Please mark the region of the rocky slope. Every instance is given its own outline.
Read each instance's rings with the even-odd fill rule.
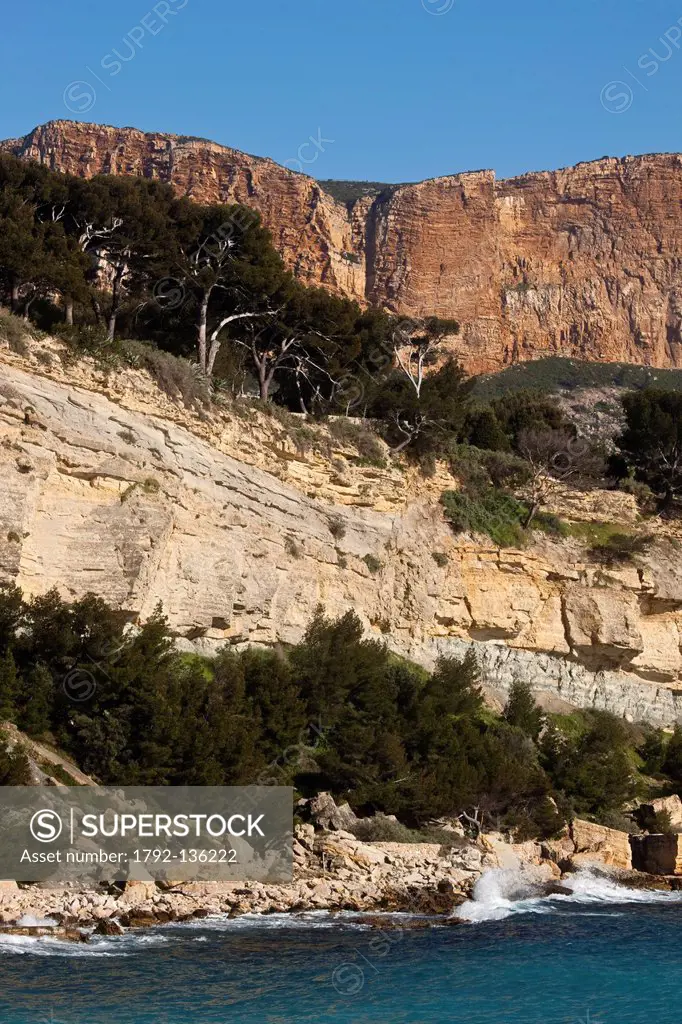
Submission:
[[[237,405],[194,414],[161,393],[145,373],[127,369],[108,374],[89,363],[63,363],[56,343],[34,341],[30,356],[14,354],[0,344],[0,579],[16,580],[28,595],[56,586],[72,599],[93,590],[135,620],[150,615],[159,600],[183,643],[208,650],[222,644],[296,642],[319,604],[335,615],[354,608],[370,633],[423,665],[431,665],[439,653],[461,653],[473,646],[482,665],[487,691],[501,701],[515,678],[528,678],[547,705],[603,706],[628,717],[669,725],[681,716],[682,555],[676,538],[661,535],[642,563],[611,570],[590,561],[576,541],[540,541],[525,551],[495,549],[489,542],[453,535],[442,517],[438,496],[457,483],[443,472],[426,481],[399,466],[377,469],[322,427],[292,426]],[[555,495],[554,504],[575,519],[606,519],[623,524],[636,518],[632,497],[614,492],[568,493]]]
[[[144,175],[171,182],[179,192],[204,201],[240,201],[259,210],[284,258],[303,280],[324,285],[364,301],[373,301],[406,316],[435,314],[460,320],[463,333],[449,343],[471,372],[492,370],[515,361],[556,354],[600,361],[622,361],[660,366],[682,366],[682,272],[680,268],[680,208],[682,200],[682,156],[669,154],[601,160],[554,172],[534,173],[499,182],[492,171],[457,174],[361,196],[347,205],[337,201],[312,179],[265,160],[201,140],[59,120],[38,128],[24,138],[5,141],[0,148],[75,174],[115,173]]]

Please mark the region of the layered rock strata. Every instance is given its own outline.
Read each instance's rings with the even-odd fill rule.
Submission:
[[[336,200],[314,179],[265,160],[200,139],[56,120],[0,145],[2,149],[84,177],[102,173],[141,175],[170,182],[178,192],[200,201],[241,202],[258,210],[289,266],[307,283],[318,283],[364,302],[369,300],[404,316],[438,315],[459,320],[463,331],[448,344],[471,372],[490,371],[516,361],[559,355],[597,361],[622,361],[663,367],[682,366],[682,283],[681,256],[682,156],[675,154],[606,158],[557,171],[532,173],[499,182],[492,171],[455,174],[422,182],[389,187],[375,195],[364,195],[347,205]]]
[[[608,569],[590,561],[574,541],[546,542],[522,551],[495,548],[488,542],[453,534],[441,516],[440,491],[458,484],[443,471],[427,482],[399,466],[375,468],[321,427],[304,429],[321,435],[323,453],[295,440],[298,429],[253,412],[192,413],[162,395],[146,374],[126,369],[108,376],[87,363],[67,367],[42,343],[28,359],[0,350],[0,579],[16,581],[29,596],[57,586],[67,599],[93,591],[136,621],[148,617],[160,601],[181,643],[210,651],[222,644],[297,642],[319,604],[334,616],[355,609],[370,634],[387,641],[396,651],[428,666],[442,653],[477,652],[485,687],[502,701],[514,679],[528,679],[549,706],[602,706],[629,718],[669,726],[682,716],[679,678],[682,673],[682,559],[676,539],[662,535],[640,564]],[[635,517],[631,496],[605,492],[602,504],[618,522]],[[594,515],[592,497],[585,516]]]

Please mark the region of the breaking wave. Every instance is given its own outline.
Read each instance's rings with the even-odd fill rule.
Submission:
[[[562,880],[557,887],[564,891],[547,893],[544,885],[533,881],[523,871],[515,869],[493,869],[488,871],[476,882],[471,899],[462,904],[455,912],[456,917],[471,923],[502,920],[513,915],[524,914],[549,914],[559,911],[581,913],[580,906],[590,905],[604,909],[621,905],[681,902],[682,893],[632,889],[605,875],[586,870],[581,871]]]

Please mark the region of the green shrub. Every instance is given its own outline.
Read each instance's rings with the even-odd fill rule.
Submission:
[[[336,517],[329,522],[329,531],[336,540],[342,540],[346,534],[346,526],[342,518]]]
[[[498,373],[482,375],[475,379],[474,397],[481,400],[504,397],[515,392],[533,390],[545,393],[554,393],[589,388],[615,387],[638,390],[652,385],[674,391],[682,391],[682,371],[661,369],[622,363],[596,363],[560,357],[549,357],[515,364]]]
[[[32,782],[30,764],[24,748],[18,745],[13,748],[10,747],[5,737],[0,736],[0,786],[25,786]]]
[[[610,535],[606,540],[591,547],[590,554],[597,560],[607,565],[632,562],[636,556],[646,554],[654,539],[651,535],[636,535],[616,532]]]
[[[362,559],[371,573],[376,574],[382,569],[383,565],[381,561],[371,554],[366,554]]]
[[[654,512],[656,508],[656,501],[654,493],[648,485],[631,477],[628,477],[618,482],[618,490],[633,495],[641,511],[646,512]]]
[[[286,536],[284,542],[284,547],[287,554],[297,559],[302,557],[302,551],[299,545],[292,536]]]
[[[435,551],[431,553],[433,559],[440,568],[444,568],[448,565],[449,561],[448,555],[443,552]]]
[[[211,399],[210,384],[199,368],[197,364],[137,341],[128,340],[121,343],[123,357],[126,363],[132,367],[146,370],[154,380],[159,389],[176,401],[179,397],[187,408],[200,408],[209,405]]]
[[[381,813],[378,813],[372,817],[361,819],[352,827],[352,831],[356,838],[363,842],[419,843],[424,841],[420,833],[408,828],[392,817]]]
[[[89,324],[75,325],[61,324],[54,325],[53,334],[65,344],[73,359],[77,359],[89,356],[99,362],[107,364],[115,364],[120,363],[123,353],[121,342],[117,340],[112,341],[108,337],[107,331],[102,326]]]
[[[660,810],[650,815],[642,822],[642,827],[651,834],[669,834],[675,831],[672,825],[670,813],[664,810]]]
[[[555,537],[564,537],[569,536],[569,525],[556,514],[540,511],[535,513],[532,524],[532,528],[543,532]]]
[[[493,542],[501,547],[521,546],[525,540],[522,524],[527,515],[527,506],[510,495],[497,489],[490,489],[479,496],[473,497],[463,492],[445,491],[441,497],[445,516],[455,533],[465,532],[487,535]]]
[[[451,471],[461,482],[464,489],[470,494],[479,494],[492,488],[498,489],[512,489],[523,486],[530,478],[530,467],[525,460],[509,452],[486,450],[466,444],[454,444],[449,448],[449,462]]]
[[[11,314],[0,314],[0,337],[6,340],[11,351],[24,357],[30,355],[29,338],[29,333],[25,321]]]
[[[373,817],[363,818],[353,825],[351,831],[356,838],[363,842],[372,843],[388,843],[419,844],[428,843],[457,848],[468,845],[467,841],[456,833],[447,831],[439,828],[426,826],[419,829],[413,829],[406,826],[392,816],[377,812]]]
[[[379,468],[385,468],[386,462],[384,455],[384,449],[378,436],[366,427],[353,422],[345,418],[339,417],[330,420],[327,425],[329,432],[336,440],[345,445],[355,448],[364,464],[375,466]]]
[[[60,764],[45,761],[41,765],[41,769],[48,775],[65,785],[73,787],[80,785]]]

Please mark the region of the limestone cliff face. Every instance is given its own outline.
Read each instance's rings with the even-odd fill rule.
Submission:
[[[302,280],[360,296],[364,286],[364,270],[341,255],[352,247],[351,229],[346,208],[327,195],[313,179],[285,168],[268,159],[259,158],[203,140],[165,134],[145,133],[132,129],[59,121],[41,126],[22,139],[0,143],[0,147],[26,159],[41,162],[53,169],[84,177],[100,174],[136,175],[171,183],[179,194],[188,196],[198,202],[238,202],[258,210],[272,234],[274,243],[290,266]]]
[[[554,172],[536,173],[498,182],[491,171],[460,174],[388,189],[378,196],[359,199],[350,210],[327,194],[316,181],[274,163],[205,141],[73,122],[52,122],[0,147],[56,169],[86,176],[98,173],[137,174],[172,182],[178,192],[203,201],[241,202],[258,209],[287,262],[304,281],[321,284],[362,301],[372,301],[406,316],[435,314],[460,320],[463,333],[449,343],[471,372],[494,370],[508,363],[556,354],[598,361],[623,361],[660,366],[682,366],[682,157],[674,154],[605,159]]]
[[[361,616],[369,635],[385,639],[398,651],[428,666],[441,653],[477,652],[488,692],[502,698],[515,678],[527,678],[550,706],[605,706],[622,715],[668,725],[681,717],[682,558],[677,544],[662,536],[642,565],[610,571],[585,561],[580,551],[566,542],[520,551],[495,549],[487,543],[453,535],[443,520],[437,497],[453,480],[414,481],[407,471],[369,467],[331,437],[325,457],[295,443],[291,432],[272,418],[239,418],[231,408],[198,417],[161,395],[145,374],[128,369],[108,378],[87,362],[67,369],[43,342],[29,359],[0,351],[0,579],[16,580],[29,595],[57,586],[70,599],[92,590],[136,619],[148,616],[159,600],[182,641],[212,649],[222,643],[297,641],[319,603],[334,616],[352,608]],[[621,522],[635,513],[629,495],[602,496],[622,505],[611,512]]]

